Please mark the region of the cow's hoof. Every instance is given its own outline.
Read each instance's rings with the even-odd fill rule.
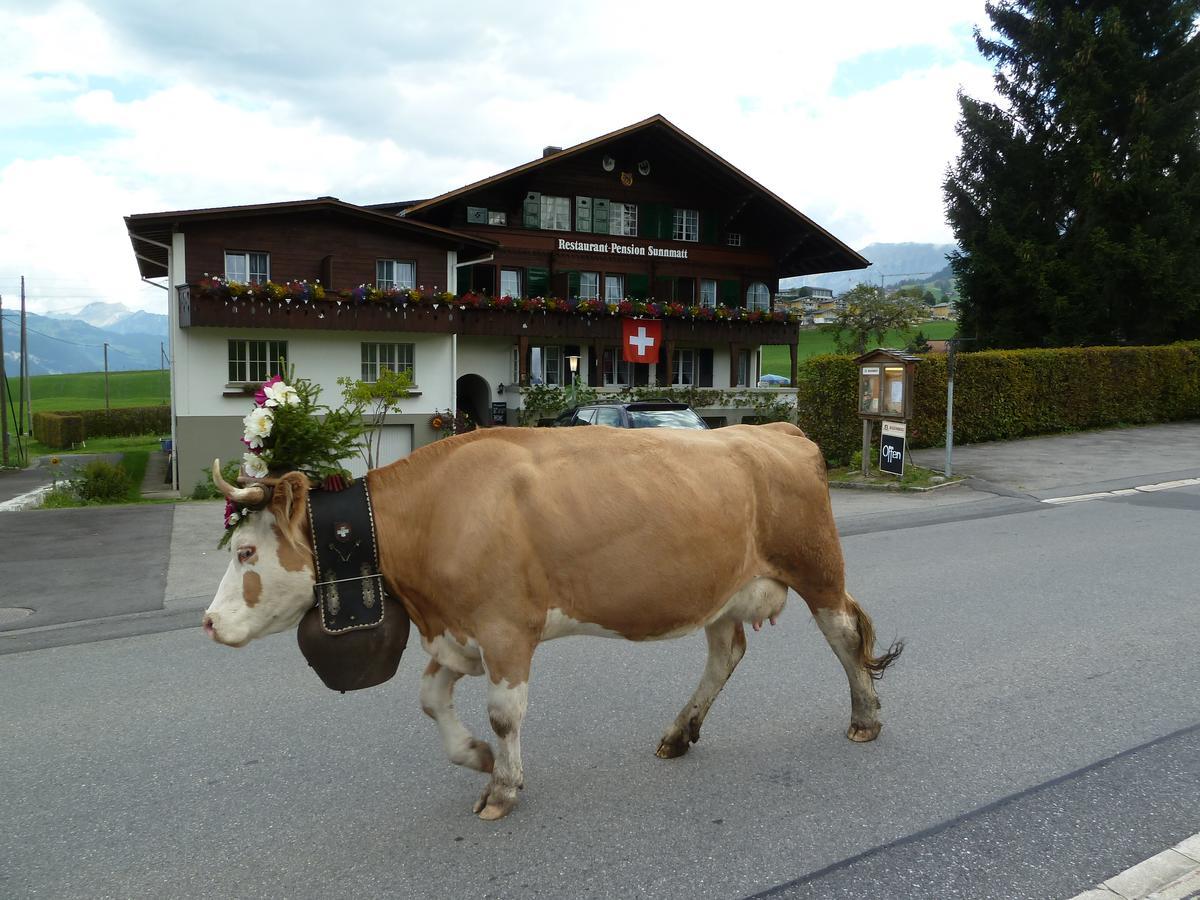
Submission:
[[[517,805],[516,789],[505,787],[490,783],[472,809],[481,820],[492,821],[502,818],[510,813]]]
[[[690,744],[688,737],[677,732],[666,734],[661,742],[655,754],[660,758],[665,759],[677,758],[687,754]]]
[[[860,725],[852,723],[847,732],[847,736],[851,741],[858,742],[869,742],[877,738],[881,729],[881,723],[875,723],[868,725]]]

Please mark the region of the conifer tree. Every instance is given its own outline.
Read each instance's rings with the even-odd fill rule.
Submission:
[[[975,35],[980,52],[996,65],[995,84],[1001,100],[997,105],[960,95],[960,154],[944,182],[948,217],[961,249],[950,258],[962,296],[958,303],[961,333],[979,337],[980,345],[1005,347],[1160,342],[1200,337],[1200,41],[1196,29],[1200,0],[996,0],[986,5],[993,32]]]

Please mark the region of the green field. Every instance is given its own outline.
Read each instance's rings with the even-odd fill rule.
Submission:
[[[922,331],[928,340],[943,340],[954,336],[958,324],[953,321],[930,321],[908,331],[891,331],[886,336],[883,346],[893,348],[903,348],[918,330]],[[838,352],[833,334],[817,329],[804,329],[799,332],[799,359],[803,360],[812,356]],[[787,345],[763,346],[762,372],[790,377],[790,354]]]
[[[105,408],[104,372],[71,374],[32,376],[29,381],[33,412],[52,412]],[[109,372],[109,406],[115,408],[167,405],[169,401],[169,372],[151,370],[147,371]],[[13,402],[18,400],[19,378],[9,377]]]

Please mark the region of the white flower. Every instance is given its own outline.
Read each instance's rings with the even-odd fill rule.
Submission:
[[[228,519],[228,523],[229,527],[236,525],[240,520],[240,515],[236,511],[229,513]]]
[[[273,424],[273,414],[269,409],[256,407],[243,419],[245,440],[250,448],[259,448],[263,446],[263,439],[270,435]]]
[[[242,470],[250,477],[261,478],[266,476],[269,471],[267,464],[259,455],[251,452],[246,452],[243,455]]]
[[[266,386],[263,390],[266,397],[265,407],[274,407],[280,405],[295,405],[300,403],[300,398],[294,387],[282,382],[278,382],[272,385]]]

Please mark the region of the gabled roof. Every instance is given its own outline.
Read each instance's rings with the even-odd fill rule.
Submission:
[[[393,214],[351,204],[332,197],[319,197],[305,200],[137,214],[125,216],[126,226],[143,278],[164,277],[167,273],[167,252],[165,248],[178,225],[190,222],[256,217],[284,213],[329,212],[396,229],[443,244],[462,245],[484,250],[496,247],[497,242],[426,223],[397,217]]]
[[[722,168],[752,191],[759,194],[786,216],[795,220],[797,224],[830,245],[831,254],[839,264],[815,271],[835,271],[864,268],[870,265],[869,261],[777,195],[680,129],[659,113],[629,126],[550,154],[432,198],[407,205],[397,214],[405,218],[415,217],[471,192],[534,172],[539,169],[588,152],[610,142],[641,132],[656,130],[686,146],[708,161]]]

